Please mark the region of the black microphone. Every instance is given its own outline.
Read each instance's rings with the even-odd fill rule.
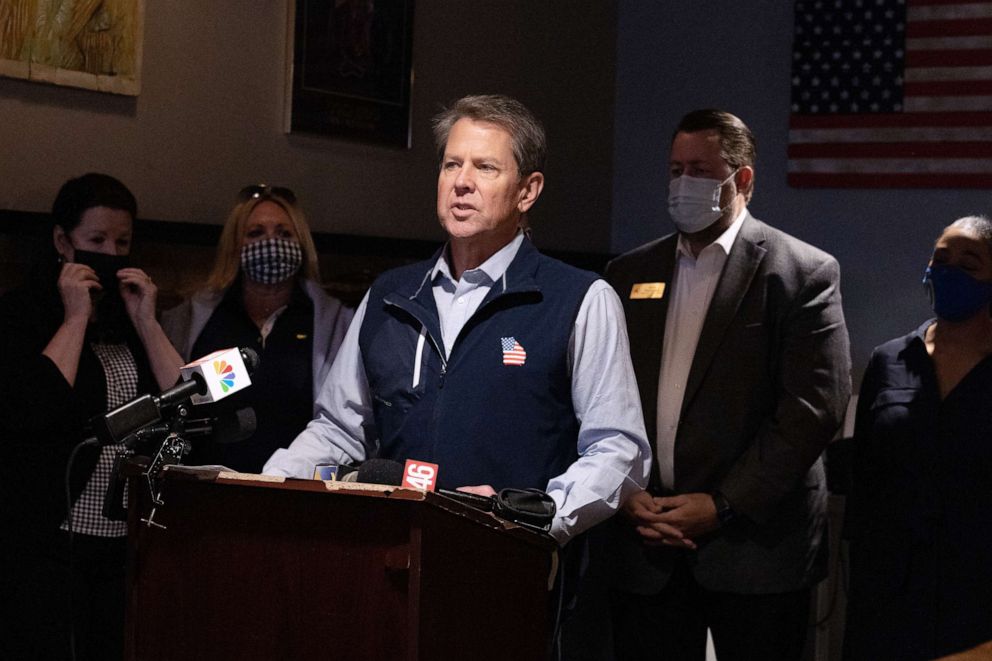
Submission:
[[[214,443],[226,444],[244,441],[252,436],[257,426],[255,411],[250,407],[246,407],[212,417],[187,420],[184,424],[183,437],[186,441],[197,438],[205,438]],[[102,513],[106,519],[125,521],[127,514],[123,504],[123,499],[126,482],[121,471],[123,461],[130,455],[126,451],[117,453],[111,473],[111,477],[104,495]],[[165,424],[146,426],[125,437],[125,446],[129,449],[146,441],[160,441],[172,431],[171,425]]]
[[[483,496],[467,492],[438,489],[434,492],[481,511],[492,513],[501,518],[545,532],[549,530],[556,511],[556,506],[552,498],[545,492],[539,489],[525,489],[507,488],[492,496]],[[357,472],[357,482],[400,486],[403,482],[404,465],[394,460],[379,458],[374,458],[362,463]]]
[[[394,460],[383,458],[373,458],[367,460],[360,465],[357,471],[357,482],[369,484],[400,486],[403,480],[404,465]]]
[[[359,466],[355,482],[399,486],[403,484],[404,465],[394,460],[382,458],[374,458],[366,461]],[[481,511],[490,512],[494,510],[495,496],[483,496],[466,492],[438,489],[434,492],[451,498]]]
[[[198,366],[197,371],[189,371],[188,379],[156,395],[147,394],[137,397],[105,414],[94,417],[90,422],[100,445],[120,443],[130,435],[144,427],[162,421],[164,410],[185,402],[195,395],[205,395],[217,389],[211,388],[208,379],[221,383],[225,377],[224,373],[215,375]],[[242,348],[237,351],[250,375],[257,367],[260,361],[257,352],[250,348]],[[226,389],[213,399],[220,399],[226,396]]]
[[[257,429],[257,419],[255,411],[252,407],[245,407],[231,412],[208,418],[204,418],[187,421],[185,425],[185,432],[187,436],[207,436],[211,442],[222,444],[237,443],[249,439]]]
[[[183,437],[187,440],[202,438],[214,443],[225,444],[241,442],[251,437],[257,428],[256,412],[250,406],[213,416],[186,420],[183,425]],[[168,424],[156,424],[143,427],[127,438],[128,444],[138,444],[146,440],[153,440],[171,432],[173,428]]]

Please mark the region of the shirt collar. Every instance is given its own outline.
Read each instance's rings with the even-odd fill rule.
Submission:
[[[728,228],[715,240],[710,245],[716,245],[720,247],[726,255],[729,255],[734,242],[748,213],[746,206]],[[686,256],[693,257],[692,251],[688,241],[684,235],[680,234],[677,249],[679,253]]]
[[[462,275],[463,279],[466,274],[476,274],[483,275],[488,278],[490,282],[495,282],[502,277],[515,257],[524,238],[523,231],[518,231],[515,237],[510,242],[500,249],[479,266],[465,271]],[[446,245],[430,273],[432,282],[436,282],[438,274],[454,282],[448,262],[449,246]],[[483,278],[470,276],[469,278],[475,280],[485,280]]]

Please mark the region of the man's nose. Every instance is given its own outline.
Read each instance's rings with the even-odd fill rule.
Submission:
[[[473,190],[475,186],[474,181],[474,173],[471,167],[467,166],[459,169],[456,177],[454,183],[456,190],[460,192],[469,192]]]

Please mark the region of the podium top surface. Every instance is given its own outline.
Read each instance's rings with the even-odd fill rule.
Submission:
[[[500,518],[489,512],[484,512],[445,495],[412,488],[390,485],[295,478],[229,471],[218,467],[203,467],[179,465],[168,465],[163,470],[163,477],[168,480],[206,482],[215,484],[280,490],[295,492],[323,493],[333,497],[383,498],[392,500],[420,502],[470,520],[480,525],[494,529],[550,551],[557,550],[557,543],[548,535],[522,525]]]

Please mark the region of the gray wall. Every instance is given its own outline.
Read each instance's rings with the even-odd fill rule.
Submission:
[[[684,112],[701,107],[721,107],[741,117],[755,132],[758,142],[756,193],[750,208],[755,216],[834,254],[841,264],[844,304],[850,330],[855,371],[860,374],[874,345],[913,329],[930,315],[927,300],[919,283],[933,242],[942,227],[963,214],[992,211],[989,192],[972,190],[888,190],[792,189],[785,184],[793,5],[782,0],[664,2],[641,0],[620,0],[618,14],[617,89],[615,123],[614,200],[612,220],[613,250],[622,251],[673,230],[666,211],[668,146],[672,130]]]
[[[383,237],[441,239],[434,211],[436,170],[428,120],[442,105],[466,93],[506,92],[526,102],[548,125],[552,150],[545,193],[531,217],[539,245],[566,250],[607,251],[610,240],[612,141],[616,7],[610,2],[499,0],[417,0],[414,34],[413,150],[405,151],[282,133],[288,0],[147,1],[142,95],[130,98],[0,78],[0,210],[45,211],[63,180],[93,169],[117,175],[136,191],[144,218],[221,223],[238,189],[260,180],[294,187],[317,230]]]

